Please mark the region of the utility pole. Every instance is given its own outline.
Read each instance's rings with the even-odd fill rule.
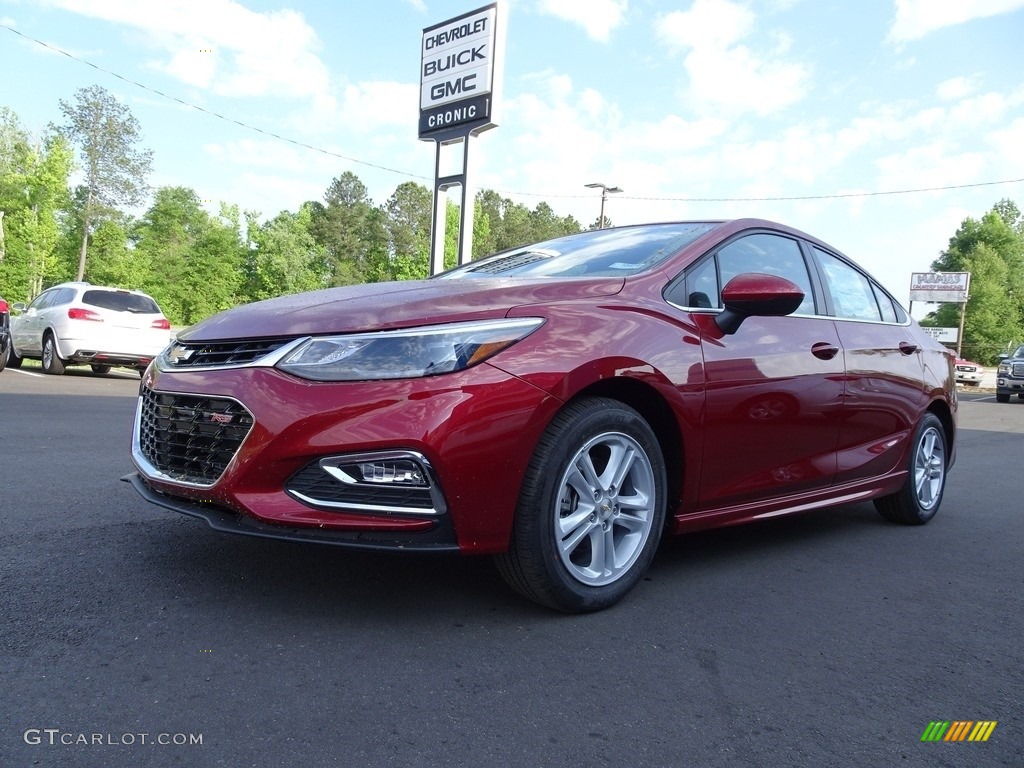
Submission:
[[[620,193],[625,191],[617,186],[608,186],[602,183],[590,183],[583,185],[587,188],[601,188],[601,199],[599,225],[598,229],[602,229],[606,227],[605,219],[605,202],[609,193]]]

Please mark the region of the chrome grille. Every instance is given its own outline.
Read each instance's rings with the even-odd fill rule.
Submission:
[[[243,365],[253,362],[273,352],[290,342],[293,338],[274,338],[270,339],[256,339],[210,342],[205,343],[176,341],[164,355],[164,360],[169,368],[177,369],[207,367],[221,367]]]
[[[218,480],[250,431],[254,417],[239,403],[233,399],[157,392],[143,387],[140,406],[138,444],[142,456],[154,467],[170,479],[188,483],[210,485]]]
[[[1013,363],[1011,371],[1011,375],[1014,377],[1024,377],[1024,363]]]

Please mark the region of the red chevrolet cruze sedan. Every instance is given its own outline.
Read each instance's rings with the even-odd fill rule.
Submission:
[[[955,451],[957,405],[952,353],[926,335],[882,286],[834,248],[797,230],[763,220],[666,223],[590,231],[496,254],[423,281],[362,285],[278,298],[229,310],[189,328],[153,363],[142,384],[131,449],[137,473],[126,478],[152,503],[202,518],[219,531],[367,549],[491,553],[509,584],[528,598],[564,611],[601,610],[622,598],[647,570],[661,536],[873,499],[885,519],[920,525],[936,514]]]

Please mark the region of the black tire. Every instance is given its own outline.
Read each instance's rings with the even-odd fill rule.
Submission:
[[[1024,400],[1024,393],[1018,393],[1018,399],[1023,400]]]
[[[58,347],[56,343],[55,338],[51,332],[47,332],[43,339],[42,360],[42,365],[44,373],[55,375],[62,375],[65,371],[65,365],[59,354]]]
[[[587,612],[607,608],[622,599],[645,574],[655,554],[665,522],[666,496],[666,469],[661,449],[651,428],[635,410],[618,401],[605,398],[587,398],[568,404],[553,420],[537,444],[521,488],[509,550],[495,557],[499,572],[512,588],[531,600],[565,612]],[[613,479],[618,469],[622,472],[619,482]],[[580,468],[591,471],[589,480]]]
[[[948,443],[942,423],[933,413],[926,413],[922,418],[914,434],[908,461],[908,477],[902,488],[894,494],[876,499],[874,503],[877,510],[886,520],[907,525],[922,525],[932,519],[938,511],[944,490],[948,465]]]
[[[9,343],[6,361],[6,367],[13,369],[21,368],[23,360],[23,358],[17,355],[13,346],[13,341]]]
[[[112,366],[104,364],[91,364],[90,366],[93,373],[100,375],[104,375],[110,372]]]
[[[2,353],[0,353],[0,371],[3,371],[7,364],[9,357],[11,349],[11,345],[12,344],[8,343],[7,347],[4,348]]]
[[[1010,394],[998,393],[996,395],[996,399],[998,403],[1009,403],[1011,396]]]

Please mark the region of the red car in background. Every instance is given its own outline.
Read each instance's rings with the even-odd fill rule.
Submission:
[[[530,599],[566,611],[592,611],[616,603],[641,579],[662,536],[868,500],[890,521],[922,525],[936,514],[955,453],[957,404],[951,353],[927,336],[879,284],[834,248],[797,230],[767,221],[665,223],[590,231],[500,253],[423,281],[352,286],[279,298],[228,310],[188,329],[150,366],[141,388],[131,450],[137,472],[125,479],[154,504],[204,519],[217,530],[367,549],[492,554],[508,584]]]

